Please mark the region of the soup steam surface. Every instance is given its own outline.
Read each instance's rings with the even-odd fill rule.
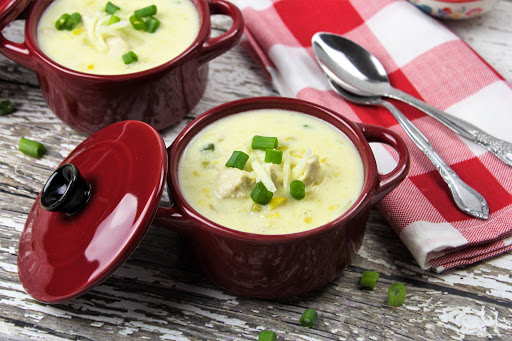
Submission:
[[[203,216],[219,224],[233,229],[260,234],[286,234],[309,230],[329,222],[343,214],[359,196],[363,185],[363,163],[356,148],[346,135],[330,124],[313,116],[293,111],[266,109],[243,112],[225,117],[204,128],[191,141],[180,159],[178,169],[178,179],[181,190],[188,203]],[[254,135],[278,137],[278,150],[283,150],[283,159],[280,165],[265,162],[265,151],[251,149],[251,142]],[[273,191],[272,201],[265,205],[256,205],[249,195],[258,181],[269,184],[266,188]],[[243,170],[224,166],[234,151],[242,151],[250,156]],[[303,181],[306,186],[306,197],[300,200],[294,199],[290,194],[290,182],[297,179]]]

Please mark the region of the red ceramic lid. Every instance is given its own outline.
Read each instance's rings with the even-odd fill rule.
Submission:
[[[0,0],[0,30],[2,29],[15,19],[31,2],[33,0]]]
[[[86,139],[61,164],[74,164],[90,187],[90,197],[83,207],[76,213],[72,215],[66,213],[46,210],[41,207],[42,194],[40,193],[28,216],[19,244],[18,269],[20,280],[27,292],[37,300],[48,303],[58,303],[82,295],[109,277],[132,253],[148,229],[156,213],[165,184],[167,163],[167,157],[165,145],[159,133],[148,124],[137,121],[124,121],[108,126]],[[48,186],[44,186],[43,194]]]

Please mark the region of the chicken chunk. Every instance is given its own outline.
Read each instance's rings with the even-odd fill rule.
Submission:
[[[302,181],[305,185],[313,184],[319,180],[320,166],[319,156],[317,154],[313,154],[315,155],[312,155],[307,158],[304,173],[297,179]]]
[[[255,179],[253,175],[246,171],[241,170],[237,168],[231,168],[227,167],[222,169],[218,176],[217,181],[217,186],[216,193],[217,197],[222,199],[229,198],[239,198],[246,195],[253,188],[255,183]]]

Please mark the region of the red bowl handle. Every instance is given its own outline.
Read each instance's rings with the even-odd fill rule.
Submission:
[[[377,142],[384,143],[395,149],[398,154],[398,163],[393,170],[386,174],[378,174],[378,178],[379,182],[376,190],[376,194],[372,199],[372,204],[377,202],[390,192],[406,177],[409,170],[410,160],[408,150],[404,141],[399,135],[389,129],[378,126],[360,123],[359,125],[368,142]]]
[[[242,36],[244,23],[241,11],[234,5],[227,1],[221,0],[213,0],[209,3],[210,15],[220,14],[230,16],[233,21],[231,28],[226,32],[219,36],[215,37],[209,37],[204,43],[200,50],[199,63],[205,63],[224,53],[236,45]]]

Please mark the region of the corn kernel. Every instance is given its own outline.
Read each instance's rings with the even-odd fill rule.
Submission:
[[[280,206],[286,202],[286,198],[282,197],[275,197],[271,199],[269,204],[270,208],[270,210],[274,210],[276,208]]]
[[[310,224],[311,224],[312,220],[312,218],[311,217],[307,217],[304,219],[305,223]]]

